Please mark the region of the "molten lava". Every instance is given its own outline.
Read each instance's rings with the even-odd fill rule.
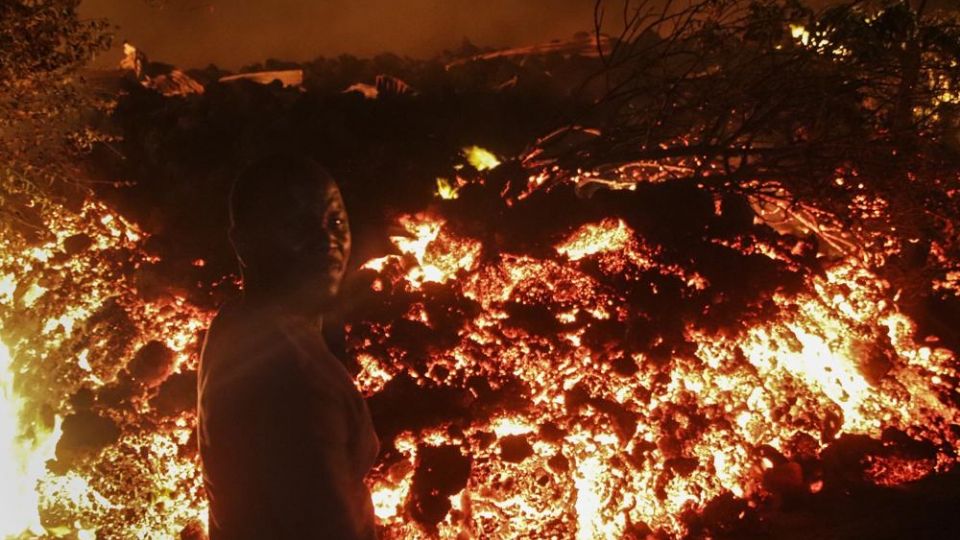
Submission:
[[[499,248],[490,237],[471,237],[446,214],[431,210],[399,219],[404,234],[392,238],[396,251],[363,264],[377,307],[350,317],[347,347],[361,369],[356,378],[379,420],[384,450],[370,482],[375,510],[385,538],[512,538],[516,537],[613,538],[655,530],[677,538],[689,530],[691,519],[719,500],[733,497],[754,506],[787,492],[819,493],[840,481],[829,465],[836,442],[861,435],[866,449],[852,471],[863,483],[894,486],[949,469],[955,463],[957,409],[952,400],[958,379],[953,354],[930,343],[916,343],[914,323],[899,310],[893,292],[865,263],[849,257],[822,264],[822,271],[804,271],[802,244],[761,224],[764,235],[709,239],[703,245],[716,261],[701,263],[644,237],[623,217],[588,219],[552,239],[552,246],[532,252]],[[73,534],[81,538],[171,537],[203,528],[206,511],[193,440],[193,390],[199,337],[211,316],[174,293],[152,291],[142,232],[99,203],[87,203],[77,211],[49,205],[37,210],[47,233],[0,238],[0,388],[0,447],[7,469],[3,500],[18,502],[0,521],[4,535]],[[716,262],[742,259],[773,268],[787,283],[731,312],[727,306],[737,282],[716,271]],[[473,149],[472,158],[494,167],[491,156]],[[411,410],[397,422],[388,415]]]
[[[1,526],[6,534],[31,537],[44,531],[56,535],[76,534],[81,538],[174,537],[190,522],[202,523],[206,515],[196,458],[184,451],[193,431],[193,399],[187,389],[195,386],[196,340],[211,316],[173,296],[144,300],[141,268],[152,259],[140,248],[143,236],[138,229],[101,204],[89,202],[77,210],[37,202],[37,221],[47,227],[24,235],[5,235],[0,241],[0,338],[9,348],[10,360],[0,372],[5,374],[0,412],[4,461],[10,469],[4,485],[16,492],[3,500],[18,502]],[[160,372],[166,381],[130,375],[131,359],[151,341],[170,351],[169,364]]]
[[[640,316],[624,293],[610,286],[610,280],[647,281],[649,273],[671,277],[693,297],[711,285],[693,270],[660,259],[657,248],[647,245],[620,219],[585,224],[555,245],[555,255],[546,259],[504,252],[485,259],[477,253],[478,241],[446,234],[441,220],[421,214],[404,220],[412,238],[394,240],[404,255],[375,261],[379,294],[414,294],[416,308],[407,314],[408,323],[449,334],[432,321],[429,299],[449,295],[475,302],[475,313],[463,322],[450,346],[426,347],[426,359],[410,359],[392,345],[394,324],[364,326],[351,332],[362,358],[361,387],[372,396],[389,384],[388,376],[402,373],[424,387],[467,387],[480,400],[470,381],[485,380],[494,391],[503,383],[521,387],[526,401],[519,407],[477,415],[467,423],[453,422],[397,437],[395,462],[386,464],[372,484],[379,516],[393,537],[414,537],[423,533],[401,510],[422,451],[430,447],[455,446],[472,464],[463,490],[449,495],[448,512],[436,526],[441,537],[510,537],[551,534],[584,538],[618,538],[641,525],[679,536],[687,530],[681,517],[726,493],[746,498],[762,496],[764,473],[774,467],[765,452],[800,460],[797,447],[809,443],[816,454],[842,433],[879,437],[893,427],[943,447],[937,458],[875,457],[867,474],[876,484],[889,485],[919,478],[952,465],[956,439],[948,427],[957,420],[957,411],[943,403],[946,380],[955,380],[954,358],[946,351],[912,342],[913,324],[895,309],[883,282],[853,261],[837,262],[822,275],[808,277],[802,294],[777,293],[771,300],[771,314],[737,330],[704,328],[689,320],[682,331],[690,349],[672,358],[628,350],[621,340],[598,342],[594,328]],[[823,487],[819,472],[812,470],[796,477],[810,493]],[[423,274],[446,289],[424,292]],[[556,320],[523,320],[524,311]],[[780,254],[776,246],[763,246],[759,253]],[[467,264],[451,263],[468,253]]]

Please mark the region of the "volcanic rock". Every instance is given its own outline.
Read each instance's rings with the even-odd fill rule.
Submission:
[[[806,487],[804,480],[803,472],[799,464],[795,462],[787,462],[773,467],[764,471],[762,480],[764,488],[773,493],[788,496],[800,495],[806,491]]]
[[[476,440],[479,447],[484,449],[487,448],[495,442],[496,442],[497,438],[495,433],[483,431],[478,431],[475,435]]]
[[[169,376],[160,386],[157,394],[151,401],[152,407],[160,414],[165,416],[174,415],[191,409],[196,406],[197,394],[197,375],[195,371],[187,371]]]
[[[138,351],[127,367],[134,380],[149,388],[157,387],[168,377],[173,368],[175,353],[164,344],[158,341],[150,341]]]
[[[197,430],[192,429],[186,442],[178,446],[177,454],[180,459],[186,459],[184,460],[194,459],[197,455],[199,451],[198,435]]]
[[[727,492],[711,500],[700,513],[693,512],[684,514],[684,519],[690,531],[690,538],[715,538],[720,534],[725,538],[745,538],[745,525],[750,522],[749,506],[747,501]]]
[[[690,458],[681,457],[677,458],[667,459],[664,465],[678,475],[684,477],[692,473],[699,465],[699,461],[695,458]]]
[[[657,448],[657,444],[652,442],[646,441],[642,439],[634,440],[634,448],[626,455],[626,461],[634,467],[638,469],[642,469],[647,458],[647,453]]]
[[[393,378],[381,391],[369,398],[367,402],[382,443],[386,445],[399,433],[406,429],[415,429],[446,421],[450,421],[469,417],[466,405],[470,398],[469,392],[461,389],[442,387],[421,387],[412,378],[404,373]]]
[[[853,356],[856,360],[858,369],[867,381],[873,385],[879,384],[880,380],[893,368],[896,353],[893,349],[889,336],[878,333],[875,341],[869,342],[859,342],[854,345]]]
[[[503,461],[514,463],[521,462],[534,454],[533,448],[524,435],[508,435],[501,438],[500,443],[501,452],[500,456]]]
[[[937,454],[937,447],[928,441],[919,441],[912,438],[906,433],[901,430],[894,427],[886,427],[881,435],[881,440],[888,451],[896,452],[898,454],[918,459],[934,459]]]
[[[197,522],[190,522],[179,532],[179,540],[206,540],[207,538],[202,525]]]
[[[136,396],[142,395],[142,389],[131,377],[128,372],[122,371],[118,376],[117,380],[97,389],[96,394],[96,400],[99,405],[110,408],[117,409],[128,403]]]
[[[69,397],[69,402],[75,411],[88,410],[93,406],[96,397],[93,391],[88,387],[82,387]]]
[[[828,410],[827,412],[821,420],[821,441],[827,443],[835,439],[843,424],[842,411],[838,408],[836,408],[832,411]]]
[[[69,468],[76,459],[93,454],[114,443],[119,439],[120,429],[114,421],[90,411],[82,411],[65,417],[62,426],[62,435],[56,447],[56,457],[61,464]]]
[[[88,249],[92,245],[93,241],[91,237],[85,234],[80,233],[67,237],[63,242],[63,249],[66,254],[72,256],[80,253]]]
[[[451,508],[449,497],[459,492],[466,486],[471,468],[471,458],[463,455],[458,446],[445,445],[443,446],[421,446],[418,450],[418,463],[414,473],[411,488],[410,511],[413,518],[432,529],[444,518]]]
[[[635,361],[631,357],[625,356],[621,356],[613,361],[611,365],[614,371],[620,375],[627,377],[634,375],[639,371],[639,367]]]
[[[668,435],[660,437],[657,441],[657,446],[664,456],[668,458],[679,457],[682,450],[682,442],[675,437]]]
[[[639,523],[635,523],[628,525],[624,532],[623,536],[624,540],[646,540],[653,537],[653,530],[646,524],[641,522]]]
[[[816,459],[819,448],[817,441],[809,434],[799,430],[787,443],[784,450],[786,457],[790,458],[797,461],[803,460]]]
[[[636,430],[638,422],[638,415],[617,402],[599,398],[594,398],[589,402],[593,407],[599,411],[604,413],[609,417],[613,424],[615,431],[623,442],[632,438]]]
[[[864,485],[865,457],[871,455],[876,455],[883,452],[883,447],[881,442],[863,435],[844,434],[821,452],[824,470],[824,487],[841,488]]]
[[[559,453],[556,454],[548,459],[548,466],[555,472],[559,474],[565,473],[569,471],[569,461],[566,457]]]
[[[590,400],[589,390],[582,383],[578,383],[564,393],[564,401],[567,411],[572,414],[576,414],[582,406],[586,405]]]
[[[566,436],[566,432],[554,423],[550,422],[546,422],[539,427],[538,433],[541,439],[546,441],[555,443],[560,441]]]

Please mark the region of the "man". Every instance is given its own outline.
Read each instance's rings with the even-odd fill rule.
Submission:
[[[231,237],[243,276],[243,297],[223,307],[210,326],[204,346],[199,374],[199,443],[205,484],[210,503],[210,540],[261,539],[375,539],[371,497],[363,481],[377,455],[378,443],[368,411],[348,372],[327,348],[321,336],[322,314],[330,308],[343,275],[350,248],[350,232],[342,198],[331,176],[311,159],[277,155],[250,166],[237,178],[230,197]]]

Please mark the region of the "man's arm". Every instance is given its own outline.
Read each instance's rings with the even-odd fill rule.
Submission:
[[[257,428],[253,443],[257,450],[258,476],[265,508],[272,517],[276,530],[272,537],[279,539],[339,539],[350,540],[369,537],[363,526],[362,504],[353,475],[354,467],[347,453],[347,441],[350,430],[346,409],[337,394],[317,392],[290,359],[282,359],[272,367],[265,386],[263,407],[258,407]]]

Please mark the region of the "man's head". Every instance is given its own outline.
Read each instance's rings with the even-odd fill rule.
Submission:
[[[311,313],[325,309],[336,294],[349,257],[351,238],[344,204],[338,188],[331,176],[313,160],[301,156],[277,155],[256,162],[241,173],[235,181],[230,198],[230,236],[242,268],[245,288],[252,293],[265,294],[298,310]]]

